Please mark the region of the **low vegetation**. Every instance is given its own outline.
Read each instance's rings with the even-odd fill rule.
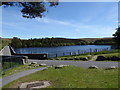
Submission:
[[[98,61],[120,61],[120,53],[114,53],[110,54],[104,54],[98,55],[97,59],[95,60]]]
[[[51,86],[47,87],[50,88],[118,88],[118,69],[108,69],[110,70],[102,69],[88,69],[72,66],[69,66],[65,67],[59,69],[55,69],[54,67],[47,69],[49,70],[39,71],[23,77],[12,82],[3,87],[3,89],[4,90],[4,88],[18,88],[18,87],[21,83],[34,81],[43,80],[47,80],[51,82]]]
[[[14,62],[2,62],[2,70],[6,70],[13,67],[21,65],[21,64]]]

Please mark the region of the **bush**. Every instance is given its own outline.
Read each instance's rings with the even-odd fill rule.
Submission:
[[[100,61],[107,60],[104,56],[98,56],[96,60],[96,61]]]
[[[106,55],[101,55],[97,57],[96,61],[103,61],[107,60],[112,61],[120,61],[120,56],[117,54],[104,54]]]

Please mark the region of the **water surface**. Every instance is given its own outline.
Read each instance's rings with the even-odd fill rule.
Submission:
[[[67,55],[74,54],[78,54],[86,52],[89,52],[91,48],[92,52],[93,51],[97,49],[98,50],[104,50],[105,49],[110,50],[111,49],[111,45],[77,45],[75,46],[65,46],[51,47],[40,47],[26,48],[19,48],[15,49],[16,53],[22,53],[26,54],[37,53],[48,53],[48,57],[56,57],[56,55],[59,56]]]

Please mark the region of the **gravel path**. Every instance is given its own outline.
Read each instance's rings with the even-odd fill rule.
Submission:
[[[0,87],[0,88],[9,83],[19,78],[27,75],[32,73],[48,68],[46,67],[40,67],[42,68],[33,69],[25,71],[15,74],[5,77],[1,79],[0,80],[0,84],[1,82]]]
[[[44,63],[48,65],[46,66],[58,65],[62,65],[60,64],[65,65],[71,65],[80,67],[87,68],[92,65],[94,65],[100,68],[104,68],[113,66],[118,67],[119,67],[118,64],[119,62],[120,64],[120,62],[106,61],[70,61],[56,60],[33,60],[29,59],[28,62],[37,62],[39,64]]]

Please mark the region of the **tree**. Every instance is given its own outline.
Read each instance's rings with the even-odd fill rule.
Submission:
[[[120,27],[118,27],[116,32],[115,33],[114,35],[113,33],[114,39],[117,45],[120,45]]]
[[[22,8],[21,11],[23,17],[26,18],[33,18],[40,17],[40,19],[43,15],[43,13],[47,11],[47,9],[45,3],[46,2],[2,2],[2,6],[7,7],[16,6]],[[54,1],[56,2],[49,2],[49,5],[50,7],[58,5],[58,1]]]
[[[11,42],[11,46],[15,48],[19,48],[22,47],[22,43],[20,38],[14,37],[13,38]]]

